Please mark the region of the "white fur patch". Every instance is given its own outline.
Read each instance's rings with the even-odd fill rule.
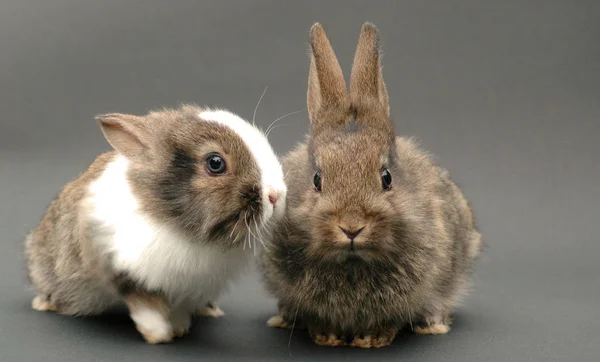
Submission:
[[[208,121],[212,121],[228,127],[232,130],[241,138],[257,164],[261,175],[263,208],[263,220],[267,220],[275,213],[278,218],[283,214],[287,189],[284,180],[282,167],[268,140],[262,131],[232,112],[224,110],[207,110],[202,112],[198,116],[202,119]],[[269,201],[268,196],[270,192],[276,192],[279,196],[279,200],[274,208]]]
[[[131,314],[131,319],[135,322],[139,329],[150,335],[152,339],[159,341],[167,340],[171,337],[172,331],[172,327],[170,321],[158,311],[147,307],[140,307]]]
[[[171,304],[189,303],[194,308],[218,297],[230,281],[241,274],[248,264],[252,255],[238,248],[226,252],[212,246],[188,239],[169,226],[154,223],[139,212],[138,203],[131,191],[126,175],[129,161],[122,156],[118,156],[107,167],[101,176],[90,185],[88,203],[90,207],[90,217],[105,228],[106,232],[99,236],[94,241],[103,251],[114,253],[113,268],[117,271],[124,271],[150,289],[161,289],[166,293]]]

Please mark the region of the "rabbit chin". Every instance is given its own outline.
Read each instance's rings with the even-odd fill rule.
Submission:
[[[352,249],[349,248],[345,249],[341,249],[333,253],[332,252],[333,260],[339,263],[369,263],[374,262],[380,259],[376,250],[370,249]]]
[[[350,240],[336,240],[334,241],[324,242],[314,246],[311,254],[319,257],[324,260],[340,263],[354,262],[363,263],[367,263],[374,262],[381,259],[383,251],[378,247],[377,243],[361,241],[357,242],[350,242]]]

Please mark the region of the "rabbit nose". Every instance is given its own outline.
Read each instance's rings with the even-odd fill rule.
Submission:
[[[364,228],[364,226],[358,229],[350,230],[344,228],[340,226],[339,227],[350,240],[354,240],[361,232]]]
[[[268,195],[269,202],[274,205],[277,201],[279,197],[279,195],[278,194],[274,192],[270,192]]]

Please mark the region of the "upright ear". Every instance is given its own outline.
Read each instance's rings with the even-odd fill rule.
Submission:
[[[379,42],[378,32],[375,26],[370,23],[365,23],[362,27],[353,63],[350,86],[350,93],[352,98],[368,97],[373,98],[378,100],[389,118],[390,114],[389,100],[386,86],[384,82],[381,68]]]
[[[312,124],[318,123],[317,114],[321,108],[339,105],[348,102],[348,95],[347,88],[341,68],[334,52],[323,28],[319,23],[315,23],[312,27],[310,32],[311,58],[308,83],[307,102],[309,117]]]
[[[150,130],[141,117],[131,115],[115,113],[100,115],[95,117],[99,123],[102,131],[106,139],[114,149],[128,158],[133,159],[142,159],[146,157],[150,139]]]

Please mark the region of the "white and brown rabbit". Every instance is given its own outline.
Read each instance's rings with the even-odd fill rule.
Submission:
[[[212,304],[233,280],[242,273],[252,258],[251,237],[267,234],[284,212],[286,192],[281,165],[263,133],[240,117],[228,111],[205,109],[193,106],[151,112],[144,116],[109,114],[97,117],[104,136],[115,150],[99,156],[81,176],[67,185],[50,205],[40,224],[25,240],[29,274],[37,293],[32,303],[33,309],[81,316],[97,314],[112,306],[125,303],[137,328],[148,343],[165,343],[185,334],[190,327],[191,315],[198,312],[215,316],[222,314],[218,306]]]
[[[317,344],[330,346],[347,345],[366,348],[387,346],[393,341],[399,329],[411,325],[415,332],[423,334],[443,334],[449,330],[451,310],[467,286],[472,269],[481,247],[481,236],[476,227],[470,206],[445,169],[439,167],[409,139],[395,136],[390,116],[387,90],[382,77],[377,29],[367,22],[362,28],[355,55],[349,93],[338,61],[321,25],[315,23],[310,34],[311,56],[307,96],[310,124],[309,140],[281,159],[289,184],[285,216],[261,255],[261,267],[267,288],[278,300],[280,314],[267,322],[272,327],[304,326]]]

